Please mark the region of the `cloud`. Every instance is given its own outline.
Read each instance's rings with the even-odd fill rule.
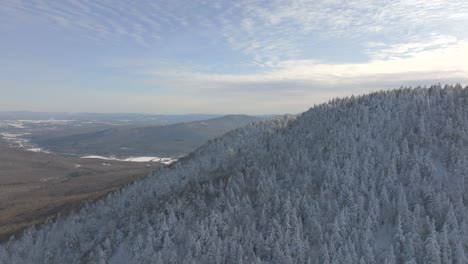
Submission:
[[[108,0],[98,1],[62,0],[64,1],[47,1],[43,0],[31,1],[5,0],[0,8],[7,12],[11,15],[15,15],[21,19],[27,18],[45,23],[49,23],[49,26],[60,27],[69,30],[76,30],[89,37],[104,40],[110,40],[114,41],[131,39],[143,46],[151,44],[161,36],[161,29],[168,26],[175,27],[183,26],[187,22],[177,17],[172,16],[174,10],[164,10],[168,2],[159,4],[148,1],[112,1]]]
[[[288,28],[298,33],[308,33],[320,31],[320,35],[340,37],[345,36],[354,36],[382,30],[389,31],[411,29],[417,31],[419,27],[426,27],[433,23],[452,23],[456,21],[462,21],[467,19],[468,5],[463,1],[451,1],[445,0],[423,1],[419,0],[413,1],[356,0],[331,1],[317,0],[293,0],[291,1],[271,1],[265,2],[251,1],[246,5],[244,15],[252,17],[266,28],[274,27],[284,29]],[[263,30],[259,26],[259,31]]]
[[[52,27],[73,31],[93,39],[126,44],[140,58],[121,58],[125,55],[114,54],[103,67],[118,75],[115,79],[150,88],[141,95],[130,92],[112,95],[115,101],[131,108],[130,102],[141,102],[141,106],[151,107],[151,101],[163,108],[177,106],[184,111],[217,112],[215,108],[231,110],[246,102],[241,108],[255,113],[305,110],[310,104],[321,102],[332,97],[398,87],[402,85],[429,84],[436,82],[466,82],[468,78],[468,41],[467,37],[468,2],[460,0],[297,0],[248,0],[228,1],[220,0],[98,1],[86,0],[34,1],[4,0],[0,8],[1,14],[9,14],[8,18],[25,19]],[[15,23],[2,23],[1,27],[14,27]],[[145,52],[139,52],[141,46],[150,47]],[[350,55],[345,58],[338,55],[331,59],[335,53]],[[200,45],[192,50],[183,50],[192,45]],[[210,48],[214,46],[219,49],[215,55]],[[169,59],[165,52],[177,54]],[[260,97],[269,105],[258,103]],[[221,57],[228,53],[230,58]],[[168,48],[160,51],[157,47]]]
[[[5,0],[0,8],[21,15],[28,15],[67,29],[79,30],[90,37],[107,40],[117,40],[130,39],[143,46],[150,46],[155,43],[164,41],[187,30],[198,36],[206,35],[215,42],[250,56],[255,63],[267,67],[270,63],[281,60],[303,58],[312,52],[314,47],[325,44],[331,40],[364,44],[371,38],[384,40],[387,45],[395,45],[388,48],[387,53],[402,47],[397,47],[398,43],[419,43],[421,39],[427,39],[437,35],[448,35],[461,39],[465,38],[468,19],[468,2],[460,0],[414,0],[410,1],[366,0],[292,0],[288,1],[276,0],[269,1],[257,0],[224,1],[216,0],[205,1],[201,0],[122,1],[102,0],[103,1],[79,0],[45,1],[46,0],[30,1]]]
[[[457,38],[452,36],[436,35],[431,38],[424,41],[415,42],[409,43],[403,43],[387,45],[383,43],[379,43],[371,42],[367,45],[372,49],[368,51],[368,53],[372,59],[382,59],[401,58],[408,57],[422,51],[426,50],[437,49],[441,49],[446,48],[452,46],[456,46],[458,42]]]
[[[318,86],[355,85],[372,83],[378,86],[399,83],[403,84],[408,81],[415,80],[464,80],[468,78],[468,42],[459,42],[455,43],[453,38],[435,38],[435,40],[419,44],[410,43],[384,48],[384,52],[370,61],[362,63],[352,63],[330,64],[312,60],[289,60],[277,62],[268,70],[255,74],[214,74],[198,72],[193,68],[176,68],[168,69],[166,64],[164,64],[163,78],[159,78],[160,69],[146,70],[147,78],[144,82],[170,89],[209,91],[224,90],[236,92],[247,90],[294,90],[294,86],[304,90],[309,86]],[[387,55],[387,54],[405,54],[405,57]]]

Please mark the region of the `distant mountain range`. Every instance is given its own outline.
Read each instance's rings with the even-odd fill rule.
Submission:
[[[222,135],[227,132],[262,118],[245,115],[227,115],[221,117],[200,121],[196,121],[167,125],[140,127],[123,127],[111,128],[94,132],[83,133],[61,136],[51,136],[43,135],[31,138],[32,142],[44,148],[56,153],[78,155],[94,155],[123,157],[148,155],[152,156],[171,157],[176,157],[190,152],[209,140]]]
[[[172,124],[184,122],[188,122],[213,118],[223,116],[220,114],[191,114],[169,115],[151,114],[129,113],[85,113],[63,112],[42,112],[20,111],[0,111],[0,120],[70,120],[78,122],[81,121],[100,123],[111,123],[117,125],[136,126],[151,125]]]

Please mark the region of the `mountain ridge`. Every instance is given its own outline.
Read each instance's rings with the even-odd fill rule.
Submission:
[[[246,115],[228,115],[217,118],[159,126],[131,127],[132,128],[123,127],[109,128],[104,130],[79,134],[48,138],[31,138],[34,143],[53,152],[60,153],[80,155],[94,155],[123,157],[148,155],[152,156],[169,157],[177,157],[187,153],[199,146],[208,140],[221,135],[233,129],[260,118]]]
[[[37,231],[30,229],[20,238],[0,247],[4,262],[17,260],[28,263],[38,259],[55,263],[103,262],[116,263],[140,263],[150,261],[156,263],[434,263],[466,263],[468,250],[467,170],[468,142],[468,88],[453,86],[394,90],[334,100],[314,107],[297,117],[280,117],[249,124],[210,141],[193,152],[185,159],[157,171],[152,175],[110,195],[96,204],[91,204],[76,214],[44,226]]]

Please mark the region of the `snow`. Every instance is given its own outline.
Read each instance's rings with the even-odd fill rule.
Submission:
[[[50,153],[50,152],[39,147],[31,143],[29,139],[21,138],[21,137],[29,134],[31,133],[0,133],[0,135],[4,140],[8,142],[11,147],[23,148],[24,149],[28,151],[35,152],[37,152]]]
[[[0,135],[4,140],[8,142],[10,146],[15,147],[24,148],[29,151],[38,152],[42,151],[41,150],[32,144],[30,142],[28,139],[20,138],[31,133],[14,133],[16,134],[10,133],[0,133]]]
[[[82,156],[81,158],[91,159],[95,159],[112,160],[117,161],[138,162],[159,162],[168,165],[176,161],[177,161],[177,159],[169,158],[153,157],[149,156],[135,157],[130,157],[121,159],[113,157],[108,157],[96,155],[90,155],[86,156]]]
[[[90,155],[88,156],[83,156],[80,158],[91,159],[96,159],[111,160],[117,160],[119,159],[106,157],[102,156],[94,155]]]
[[[15,123],[10,123],[9,125],[15,128],[23,128],[25,127],[21,124]]]
[[[40,182],[45,182],[50,181],[56,179],[53,177],[48,177],[50,178],[46,178],[40,179]]]
[[[30,134],[31,133],[14,133],[16,134],[10,133],[0,133],[0,137],[1,136],[8,140],[9,139],[17,139],[19,137]]]
[[[42,123],[49,124],[64,124],[76,121],[74,120],[62,120],[48,119],[46,120],[18,120],[18,122],[23,123],[40,124],[44,124]]]
[[[5,133],[0,133],[1,138],[2,137],[12,146],[26,149],[27,151],[36,152],[50,153],[50,152],[41,148],[31,144],[29,140],[21,137],[31,133],[9,133],[3,132]],[[168,165],[178,160],[177,159],[165,157],[147,156],[140,156],[123,158],[109,157],[102,156],[98,155],[87,155],[80,158],[94,159],[111,160],[119,161],[136,162],[157,162],[162,163]],[[58,121],[67,121],[65,120],[55,120]],[[33,120],[36,121],[42,121],[40,120]]]
[[[156,159],[158,158],[156,157],[134,157],[130,158],[124,159],[125,161],[138,162],[151,162]]]
[[[46,152],[44,151],[43,150],[43,149],[36,147],[32,148],[25,149],[28,151],[35,152]]]

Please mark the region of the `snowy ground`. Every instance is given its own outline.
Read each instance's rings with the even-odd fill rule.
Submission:
[[[0,137],[4,139],[8,144],[10,147],[14,147],[24,149],[28,151],[35,152],[37,152],[50,153],[50,152],[31,143],[29,139],[26,139],[22,137],[31,133],[0,133]]]
[[[176,159],[171,158],[151,157],[133,157],[125,158],[121,159],[113,157],[108,157],[93,155],[89,155],[91,156],[84,156],[80,158],[86,158],[90,159],[90,158],[94,159],[113,160],[119,161],[138,162],[158,162],[166,164],[170,164],[178,160]]]
[[[33,144],[27,139],[22,137],[30,133],[0,133],[0,135],[11,147],[15,147],[24,149],[28,151],[35,152],[52,153],[48,151]],[[95,155],[91,155],[87,156],[84,156],[80,158],[90,158],[108,160],[122,161],[133,162],[157,162],[162,163],[168,165],[178,160],[171,158],[153,157],[148,156],[138,157],[119,158],[111,157],[107,157]]]

